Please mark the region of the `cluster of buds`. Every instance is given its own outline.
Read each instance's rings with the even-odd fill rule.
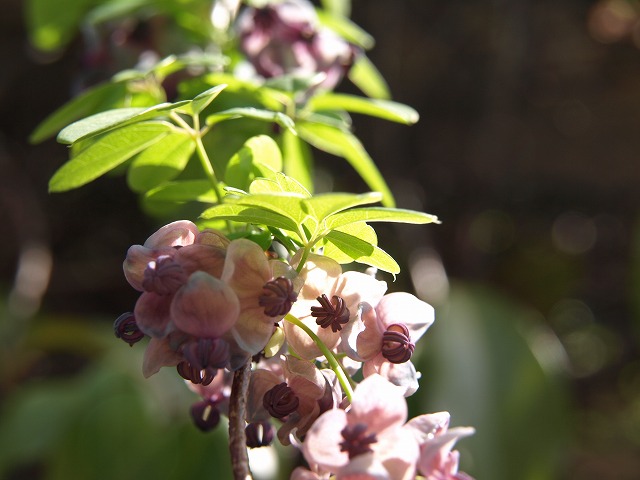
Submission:
[[[291,478],[304,479],[346,478],[360,473],[365,478],[411,479],[420,474],[428,479],[469,479],[458,470],[458,453],[451,450],[457,439],[474,433],[472,428],[448,428],[448,413],[422,415],[407,421],[406,397],[416,392],[418,375],[411,361],[416,342],[434,321],[434,309],[409,293],[386,293],[387,284],[368,274],[353,271],[343,272],[340,264],[323,255],[298,253],[287,259],[275,259],[255,243],[245,239],[230,240],[214,230],[199,231],[190,221],[178,221],[162,227],[143,244],[130,247],[123,268],[130,285],[142,292],[132,313],[122,315],[115,323],[116,335],[131,345],[149,336],[143,362],[143,375],[150,376],[165,366],[173,366],[201,399],[190,410],[195,423],[203,431],[211,430],[228,411],[232,372],[251,364],[245,421],[247,446],[254,448],[268,445],[277,437],[281,444],[300,447],[309,467],[296,469]],[[353,377],[361,372],[363,379],[355,388]]]
[[[286,0],[279,2],[269,3],[260,8],[249,7],[244,10],[238,19],[237,26],[241,49],[257,73],[266,79],[288,75],[309,79],[318,78],[317,86],[329,90],[336,86],[353,63],[356,53],[356,48],[329,29],[321,26],[312,4],[302,0]]]

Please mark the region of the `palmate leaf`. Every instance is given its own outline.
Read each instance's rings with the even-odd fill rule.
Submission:
[[[382,202],[384,206],[391,207],[395,206],[394,198],[382,175],[375,164],[358,139],[348,131],[325,124],[301,121],[296,124],[296,128],[301,138],[317,148],[332,154],[345,158],[373,191],[378,191],[383,195]]]
[[[182,130],[174,130],[163,138],[140,153],[134,158],[127,172],[127,182],[132,191],[141,192],[147,191],[161,184],[174,178],[183,171],[195,149],[195,143],[190,135]]]
[[[235,204],[256,207],[276,213],[293,221],[297,231],[298,225],[302,225],[310,216],[302,208],[301,202],[304,197],[291,193],[271,193],[267,194],[252,194],[239,197],[233,201]]]
[[[210,115],[206,118],[206,124],[210,126],[222,121],[244,117],[262,121],[273,122],[290,131],[295,135],[295,126],[293,120],[284,113],[250,107],[238,107],[218,112],[214,114]]]
[[[312,110],[345,110],[349,112],[368,115],[408,125],[416,123],[419,119],[419,115],[416,110],[406,105],[388,100],[374,99],[345,94],[325,93],[326,94],[316,95],[309,100],[307,107]]]
[[[159,141],[175,128],[167,122],[142,122],[107,133],[94,143],[87,147],[66,163],[54,174],[49,183],[49,192],[61,192],[82,186],[115,168],[138,153]]]

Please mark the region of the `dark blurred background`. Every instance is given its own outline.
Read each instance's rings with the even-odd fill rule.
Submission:
[[[353,19],[378,41],[369,55],[388,81],[394,99],[417,108],[422,119],[412,128],[357,116],[354,129],[388,180],[400,206],[437,214],[443,223],[424,227],[379,227],[380,245],[399,260],[404,269],[395,282],[388,276],[390,290],[412,290],[437,307],[436,323],[423,339],[417,362],[422,373],[421,389],[409,402],[414,414],[446,409],[452,412],[452,425],[475,425],[476,435],[459,443],[465,470],[479,479],[640,479],[640,225],[638,218],[640,195],[640,4],[624,0],[446,0],[353,0]],[[187,422],[190,395],[170,373],[145,381],[140,374],[140,350],[112,339],[111,323],[120,313],[131,309],[137,296],[122,277],[121,263],[129,244],[142,243],[160,222],[144,215],[121,177],[106,177],[73,192],[49,196],[47,181],[68,156],[65,148],[52,140],[33,147],[26,140],[37,123],[87,85],[111,77],[140,45],[119,45],[119,58],[86,59],[86,40],[79,36],[65,50],[51,55],[36,51],[28,42],[21,1],[0,1],[0,220],[3,242],[0,251],[0,477],[9,479],[184,478],[196,474],[225,479],[224,431],[204,437]],[[316,157],[320,178],[337,190],[365,189],[352,171],[336,158]],[[281,474],[293,459],[284,453]],[[356,92],[346,81],[341,90]]]

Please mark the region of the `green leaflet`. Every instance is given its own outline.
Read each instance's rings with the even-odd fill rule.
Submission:
[[[391,192],[379,170],[358,139],[350,132],[328,125],[301,121],[296,124],[297,131],[303,139],[319,149],[346,159],[372,190],[380,192],[383,196],[382,203],[389,208],[395,206],[395,201]]]
[[[196,201],[206,203],[216,203],[218,200],[208,180],[186,180],[165,183],[149,191],[145,194],[145,198],[149,201],[183,203],[191,201]]]
[[[406,105],[388,100],[374,99],[345,94],[325,93],[311,98],[306,106],[312,110],[345,110],[350,112],[368,115],[408,125],[416,123],[419,119],[419,115],[416,110]]]
[[[231,119],[240,118],[244,117],[258,120],[277,123],[280,126],[289,130],[295,135],[294,123],[292,119],[283,113],[249,107],[238,107],[218,112],[207,117],[206,120],[206,125],[213,125],[219,122]]]
[[[330,216],[342,211],[356,206],[378,202],[382,200],[382,195],[377,192],[364,193],[366,194],[333,193],[319,194],[303,201],[303,207],[320,222]]]
[[[396,274],[400,272],[400,268],[396,261],[388,254],[383,250],[355,236],[335,230],[326,235],[325,240],[350,257],[356,262],[375,267],[392,274]]]
[[[369,208],[354,209],[338,213],[327,219],[326,226],[329,229],[336,229],[352,223],[363,221],[368,222],[388,222],[418,224],[435,223],[440,223],[436,216],[416,211],[401,209],[377,207],[367,207]]]
[[[163,138],[174,128],[171,124],[164,122],[144,122],[119,129],[105,135],[82,151],[66,163],[54,174],[49,183],[49,192],[61,192],[82,186],[115,168],[130,158]]]
[[[305,188],[311,192],[313,191],[313,181],[312,177],[313,161],[312,154],[308,145],[290,131],[287,129],[281,132],[280,141],[283,158],[284,168],[284,173],[288,176],[297,179]]]
[[[355,62],[348,74],[349,79],[366,95],[373,98],[384,99],[390,99],[389,87],[381,74],[370,60],[364,55],[360,55]]]
[[[236,204],[234,203],[227,203],[217,205],[206,210],[200,216],[205,219],[213,219],[217,218],[268,226],[283,229],[292,232],[296,232],[298,228],[297,223],[285,216],[275,212],[256,207]]]
[[[182,130],[175,130],[137,155],[132,161],[127,174],[128,185],[133,191],[140,192],[148,191],[164,182],[174,178],[183,171],[195,149],[195,143],[190,135]]]
[[[276,142],[270,137],[266,135],[258,135],[249,139],[237,153],[233,155],[228,164],[225,173],[225,178],[227,185],[245,190],[249,188],[251,181],[258,177],[274,177],[276,172],[282,170],[282,156],[279,148]]]
[[[375,44],[374,38],[368,33],[348,18],[336,12],[332,14],[318,10],[317,12],[320,22],[335,32],[349,42],[359,46],[366,50],[372,49]]]

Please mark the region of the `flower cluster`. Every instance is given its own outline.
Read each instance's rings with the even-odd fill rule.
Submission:
[[[435,480],[470,478],[458,470],[458,453],[451,450],[456,440],[474,432],[469,428],[448,429],[449,416],[445,413],[418,416],[408,421],[405,398],[417,390],[419,376],[411,361],[417,341],[434,321],[434,309],[408,292],[386,293],[387,285],[370,274],[343,270],[337,262],[321,254],[297,255],[279,260],[248,239],[230,240],[214,230],[199,231],[190,221],[178,221],[162,227],[143,244],[130,247],[124,265],[124,273],[131,286],[142,292],[132,313],[123,314],[115,323],[116,335],[132,345],[146,336],[151,337],[144,355],[143,374],[148,377],[164,366],[173,366],[201,398],[190,410],[195,423],[203,432],[214,428],[229,406],[231,372],[251,363],[247,408],[245,413],[247,446],[258,447],[270,444],[276,436],[281,444],[299,446],[310,468],[297,468],[291,477],[299,479],[346,478],[367,478],[410,479],[418,475]],[[354,375],[360,371],[364,379],[355,387]]]

